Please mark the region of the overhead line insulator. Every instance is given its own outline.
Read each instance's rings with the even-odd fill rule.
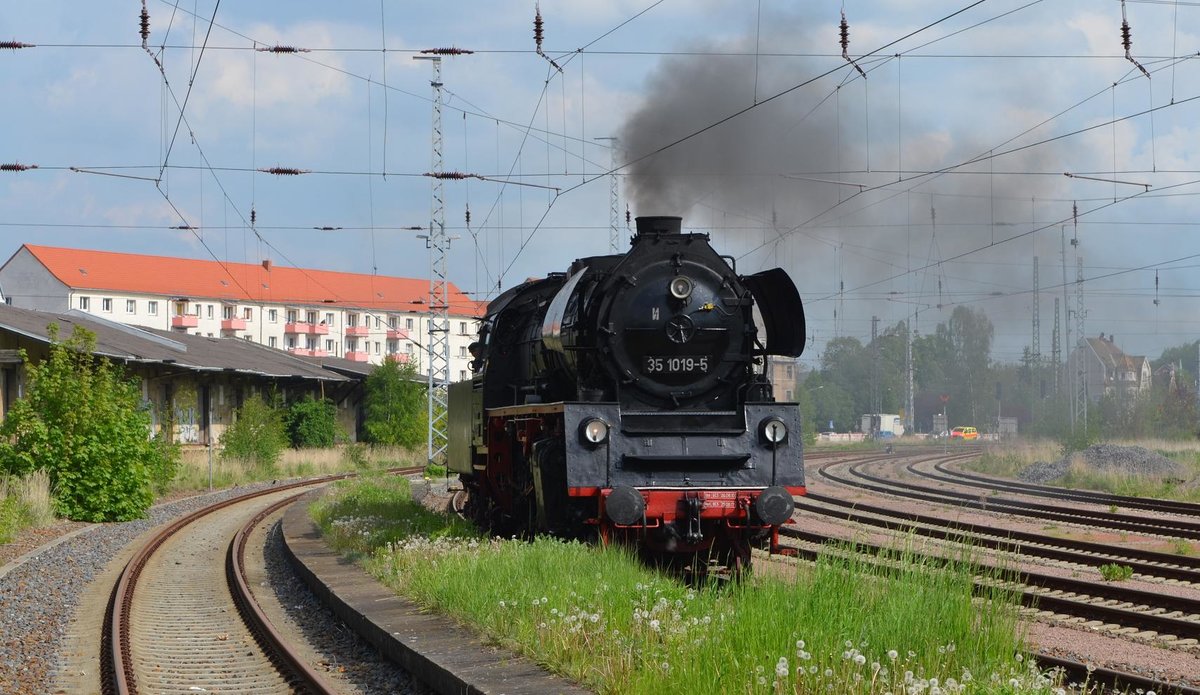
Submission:
[[[340,230],[343,228],[339,226],[316,226],[312,229],[320,231],[333,231]]]
[[[840,43],[842,50],[842,57],[855,68],[864,79],[867,77],[862,68],[848,55],[849,35],[849,26],[843,9],[841,13],[840,30]]]
[[[454,171],[447,171],[443,172],[429,172],[422,175],[437,179],[460,180],[472,178],[481,180],[484,178],[480,175]]]
[[[148,50],[148,40],[150,32],[150,24],[149,15],[145,0],[143,0],[142,5],[139,24],[140,30],[140,34],[142,41],[142,47]]]
[[[289,167],[271,167],[269,168],[259,168],[258,171],[275,175],[294,176],[309,173],[312,171]]]
[[[8,49],[13,50],[36,47],[36,45],[21,42],[13,40],[7,41],[0,41],[0,49]]]
[[[169,227],[169,229],[178,230],[194,230],[198,229],[198,228],[188,224],[182,224],[178,225]]]
[[[297,47],[288,45],[275,45],[271,46],[258,47],[255,50],[259,52],[282,53],[305,53],[310,52],[310,49]]]
[[[6,163],[4,164],[0,164],[0,171],[21,172],[33,169],[38,169],[38,165],[29,165],[17,163]]]
[[[425,49],[421,51],[422,54],[439,55],[466,55],[473,54],[474,50],[456,48],[452,46],[447,48],[439,48]]]

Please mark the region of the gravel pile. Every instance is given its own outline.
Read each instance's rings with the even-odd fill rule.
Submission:
[[[1166,457],[1140,446],[1121,446],[1109,444],[1098,444],[1054,462],[1036,462],[1019,473],[1018,478],[1026,482],[1041,484],[1052,482],[1061,478],[1066,474],[1073,462],[1080,463],[1091,470],[1123,474],[1135,477],[1146,477],[1163,478],[1184,476],[1184,471],[1180,465]]]

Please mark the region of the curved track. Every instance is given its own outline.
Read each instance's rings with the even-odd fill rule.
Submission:
[[[864,471],[866,465],[879,459],[873,458],[848,465],[849,477],[830,470],[833,466],[827,465],[819,469],[820,476],[839,484],[908,498],[981,510],[1107,528],[1119,531],[1195,539],[1200,539],[1200,523],[1175,519],[1162,519],[1097,510],[1067,510],[1061,505],[1048,505],[992,496],[981,499],[981,495],[938,489],[874,475]],[[965,458],[975,454],[954,454],[942,459],[947,462]],[[917,463],[935,460],[928,457]]]
[[[246,578],[244,563],[247,536],[264,518],[294,501],[304,491],[348,476],[342,475],[272,487],[217,503],[186,516],[160,529],[130,560],[115,586],[105,622],[102,659],[105,693],[191,693],[209,691],[232,691],[246,693],[329,693],[331,687],[303,661],[275,631],[255,601]]]

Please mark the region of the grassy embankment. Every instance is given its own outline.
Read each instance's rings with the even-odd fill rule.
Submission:
[[[0,476],[0,543],[9,543],[15,534],[24,528],[50,525],[54,521],[53,506],[50,490],[49,477],[44,471],[38,471],[27,476],[21,477]]]
[[[1072,455],[1069,467],[1064,476],[1046,483],[1051,485],[1100,491],[1113,494],[1200,502],[1200,443],[1188,441],[1144,440],[1110,443],[1122,446],[1140,446],[1164,456],[1179,464],[1182,474],[1169,476],[1134,474],[1116,469],[1104,469],[1086,465],[1078,453]],[[1060,445],[1050,440],[1023,440],[997,447],[989,447],[980,458],[962,463],[964,469],[998,476],[1013,477],[1036,462],[1052,462],[1061,459],[1063,455]]]
[[[257,482],[325,475],[366,470],[424,465],[425,457],[421,452],[395,447],[377,447],[358,444],[325,449],[284,449],[279,459],[273,466],[265,467],[250,461],[220,458],[218,450],[212,453],[213,488],[225,488]],[[207,450],[198,449],[184,451],[179,469],[171,485],[171,492],[206,491],[209,485],[209,459]]]
[[[972,597],[972,571],[964,565],[936,566],[899,551],[891,568],[879,569],[833,549],[819,562],[786,576],[766,570],[765,560],[752,581],[692,589],[647,569],[626,551],[541,539],[535,542],[482,538],[459,520],[430,512],[411,500],[407,481],[373,476],[340,484],[312,509],[334,546],[363,561],[369,572],[421,605],[478,627],[490,641],[513,649],[601,693],[740,692],[789,693],[982,692],[1051,692],[1058,686],[1023,663],[1021,629],[1010,596],[1001,592],[982,600]]]
[[[221,458],[215,451],[212,460],[212,483],[215,490],[258,482],[422,465],[426,459],[421,453],[396,447],[369,447],[361,444],[328,449],[285,449],[274,466],[262,466],[249,461]],[[7,543],[23,529],[49,526],[56,521],[49,478],[43,470],[26,477],[0,477],[0,543]],[[161,498],[168,499],[209,490],[209,459],[207,450],[195,449],[183,453],[177,474]]]

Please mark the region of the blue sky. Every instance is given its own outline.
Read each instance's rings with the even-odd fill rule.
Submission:
[[[533,50],[534,2],[146,2],[151,22],[146,52],[137,30],[140,2],[0,4],[0,38],[38,46],[0,52],[0,163],[38,165],[36,170],[0,173],[0,257],[28,243],[165,255],[426,277],[428,252],[412,227],[429,224],[431,201],[431,65],[411,59],[422,49],[457,45],[476,53],[443,60],[445,168],[488,177],[444,184],[452,281],[479,297],[608,249],[610,140],[618,135],[620,212],[682,215],[686,227],[704,232],[747,273],[778,265],[790,271],[807,303],[812,363],[833,335],[868,336],[872,314],[886,326],[909,317],[928,332],[960,303],[986,310],[996,326],[996,358],[1014,362],[1031,340],[1033,256],[1040,258],[1041,351],[1050,354],[1054,297],[1074,303],[1077,255],[1082,255],[1087,333],[1112,332],[1126,352],[1150,355],[1200,336],[1198,284],[1200,199],[1200,6],[1189,2],[1127,2],[1133,55],[1153,76],[1144,78],[1121,47],[1119,1],[895,1],[544,0],[545,51],[561,72]],[[850,26],[849,53],[867,73],[865,81],[841,56],[837,28],[843,8]],[[277,43],[311,50],[297,55],[254,51]],[[254,172],[271,166],[308,170],[298,177]]]

